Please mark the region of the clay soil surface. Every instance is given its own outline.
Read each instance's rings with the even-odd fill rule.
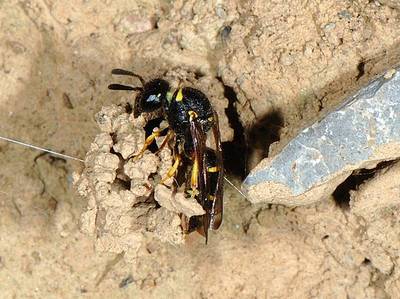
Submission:
[[[24,1],[0,1],[0,134],[84,159],[99,130],[94,115],[105,106],[133,103],[132,93],[107,91],[107,84],[116,82],[138,84],[134,79],[110,77],[110,69],[117,67],[133,70],[147,78],[163,76],[198,87],[206,93],[219,114],[228,175],[239,186],[239,173],[246,171],[268,154],[274,155],[301,129],[334,108],[343,98],[378,74],[400,63],[400,14],[397,1],[352,1],[306,0],[284,1],[167,1],[105,0],[79,1],[28,0]],[[1,141],[0,149],[0,298],[344,298],[400,298],[400,167],[394,164],[353,181],[322,202],[307,207],[252,206],[234,190],[226,185],[224,223],[218,231],[211,233],[208,246],[199,234],[190,234],[184,244],[177,245],[150,235],[141,240],[134,253],[96,247],[97,235],[82,231],[82,213],[87,211],[88,199],[78,195],[72,183],[74,172],[81,173],[85,167],[81,162],[57,158]],[[252,146],[247,150],[247,163],[238,163],[238,152],[243,158],[243,132]]]

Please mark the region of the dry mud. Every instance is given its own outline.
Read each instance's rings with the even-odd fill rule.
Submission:
[[[238,153],[228,147],[241,147],[238,131],[243,130],[249,134],[248,167],[252,167],[269,152],[273,156],[303,127],[335,107],[341,99],[378,74],[400,62],[400,14],[395,1],[233,1],[42,1],[0,1],[0,96],[0,134],[50,148],[81,158],[96,149],[90,146],[100,132],[94,115],[112,104],[122,107],[133,100],[130,93],[107,91],[107,85],[117,80],[109,75],[113,67],[132,69],[146,77],[162,76],[200,88],[208,94],[220,117],[223,141],[228,141],[226,155]],[[400,222],[399,207],[399,165],[394,163],[367,174],[355,175],[332,196],[323,201],[306,207],[252,206],[227,186],[225,192],[225,216],[222,228],[211,235],[207,247],[200,235],[190,234],[183,244],[145,234],[132,234],[133,228],[149,227],[150,233],[159,232],[161,236],[174,236],[175,219],[170,218],[170,226],[157,226],[157,219],[168,219],[168,212],[152,220],[134,215],[143,211],[130,211],[125,204],[133,198],[110,198],[102,204],[113,207],[113,214],[99,222],[110,234],[99,238],[88,209],[99,204],[77,194],[72,183],[83,170],[83,163],[51,157],[7,143],[0,142],[0,298],[132,298],[201,297],[230,298],[396,298],[400,296],[399,275]],[[128,147],[124,142],[119,149],[121,154],[135,145],[135,138]],[[99,149],[110,146],[106,138],[98,141]],[[147,178],[133,167],[131,175]],[[137,84],[129,78],[117,78],[126,83]],[[105,181],[109,172],[101,170]]]

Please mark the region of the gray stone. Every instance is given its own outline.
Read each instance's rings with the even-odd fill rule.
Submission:
[[[329,196],[339,184],[347,178],[355,169],[375,167],[380,161],[391,160],[400,157],[400,71],[392,70],[385,75],[373,81],[354,95],[348,98],[341,106],[318,122],[305,129],[286,146],[277,156],[265,159],[248,175],[242,186],[251,202],[277,203],[288,205],[299,205],[308,204]]]

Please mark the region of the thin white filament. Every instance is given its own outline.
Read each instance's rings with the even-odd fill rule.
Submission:
[[[77,161],[84,162],[82,159],[68,155],[57,152],[41,147],[30,144],[13,139],[1,136],[0,135],[0,139],[9,142],[23,146],[37,150],[48,153],[52,155],[60,157]],[[237,187],[225,176],[224,177],[225,181],[231,186],[241,195],[247,200],[247,196]]]
[[[84,160],[71,156],[53,151],[48,149],[33,145],[26,143],[13,139],[5,137],[0,136],[0,139],[9,142],[20,145],[37,150],[51,154],[55,156],[61,157],[63,158],[70,159],[82,162],[84,162]]]
[[[241,195],[246,199],[248,199],[246,195],[237,187],[225,176],[224,177],[225,181],[231,186]]]

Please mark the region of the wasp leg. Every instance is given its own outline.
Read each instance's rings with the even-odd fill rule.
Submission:
[[[176,173],[179,166],[180,165],[181,157],[180,155],[177,155],[175,158],[174,164],[172,166],[168,171],[166,175],[167,176],[163,178],[161,182],[162,184],[167,180],[172,177],[174,177],[175,173]]]
[[[151,145],[155,138],[160,136],[161,134],[166,128],[162,129],[160,129],[156,131],[153,131],[153,133],[147,137],[142,148],[138,154],[134,154],[129,157],[130,158],[132,158],[136,160],[142,157],[142,156],[149,146]]]
[[[173,131],[171,130],[169,130],[162,143],[156,153],[157,154],[165,147],[170,139],[173,135]]]
[[[191,198],[194,198],[200,194],[199,189],[198,191],[199,183],[198,177],[199,175],[199,163],[197,157],[195,157],[193,163],[193,167],[191,173],[191,189],[187,191],[190,195]]]

